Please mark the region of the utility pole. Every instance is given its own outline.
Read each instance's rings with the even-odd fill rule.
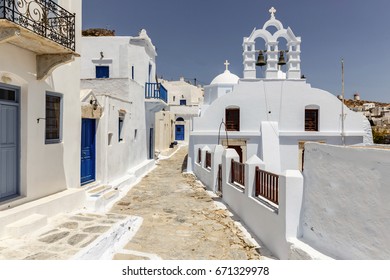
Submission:
[[[342,145],[346,146],[345,145],[345,135],[344,120],[345,116],[344,111],[344,94],[345,96],[344,87],[344,61],[342,57],[341,61],[342,73],[342,102],[341,107],[342,105],[341,112],[341,135]]]

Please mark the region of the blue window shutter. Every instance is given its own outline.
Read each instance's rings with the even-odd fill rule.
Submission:
[[[96,78],[109,78],[109,66],[96,66]]]

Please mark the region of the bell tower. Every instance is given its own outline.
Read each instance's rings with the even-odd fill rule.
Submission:
[[[243,44],[243,49],[244,79],[256,79],[256,66],[261,67],[266,67],[265,74],[265,79],[301,79],[300,58],[300,50],[301,38],[294,35],[293,31],[289,27],[285,29],[280,21],[275,18],[276,9],[273,7],[269,10],[270,14],[270,18],[264,25],[262,29],[254,29],[252,33],[249,37],[244,37]],[[255,40],[261,37],[265,42],[264,48],[256,50]],[[285,38],[287,42],[287,46],[279,46],[279,38]],[[266,29],[271,26],[275,27],[277,30],[273,35]],[[285,73],[282,72],[282,67],[284,64],[287,69]]]

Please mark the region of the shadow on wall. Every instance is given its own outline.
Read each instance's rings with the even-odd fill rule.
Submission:
[[[182,164],[181,171],[184,172],[187,170],[187,166],[188,154],[187,154],[184,159]]]

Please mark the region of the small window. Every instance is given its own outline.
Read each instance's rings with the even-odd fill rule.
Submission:
[[[57,143],[61,142],[62,116],[62,95],[54,93],[46,93],[46,112],[45,121],[46,125],[45,130],[45,144]]]
[[[125,113],[123,112],[119,112],[118,125],[118,142],[124,141],[123,140],[123,126],[125,117]]]
[[[305,112],[305,131],[318,131],[318,114],[319,110],[317,109],[306,109]]]
[[[133,65],[132,67],[132,80],[134,80],[135,74],[135,69]]]
[[[185,106],[186,104],[186,99],[181,99],[180,101],[180,105],[181,105]]]
[[[225,110],[226,129],[228,131],[240,131],[240,109],[238,108],[230,108]]]
[[[134,134],[134,141],[138,140],[137,139],[137,129],[135,129]]]
[[[173,96],[173,102],[175,102],[175,96]]]
[[[109,78],[109,66],[96,66],[96,78]]]
[[[16,100],[16,92],[13,90],[8,89],[0,88],[0,100],[6,101],[10,101],[15,102]]]
[[[185,120],[181,117],[180,117],[176,119],[176,122],[182,122]]]

